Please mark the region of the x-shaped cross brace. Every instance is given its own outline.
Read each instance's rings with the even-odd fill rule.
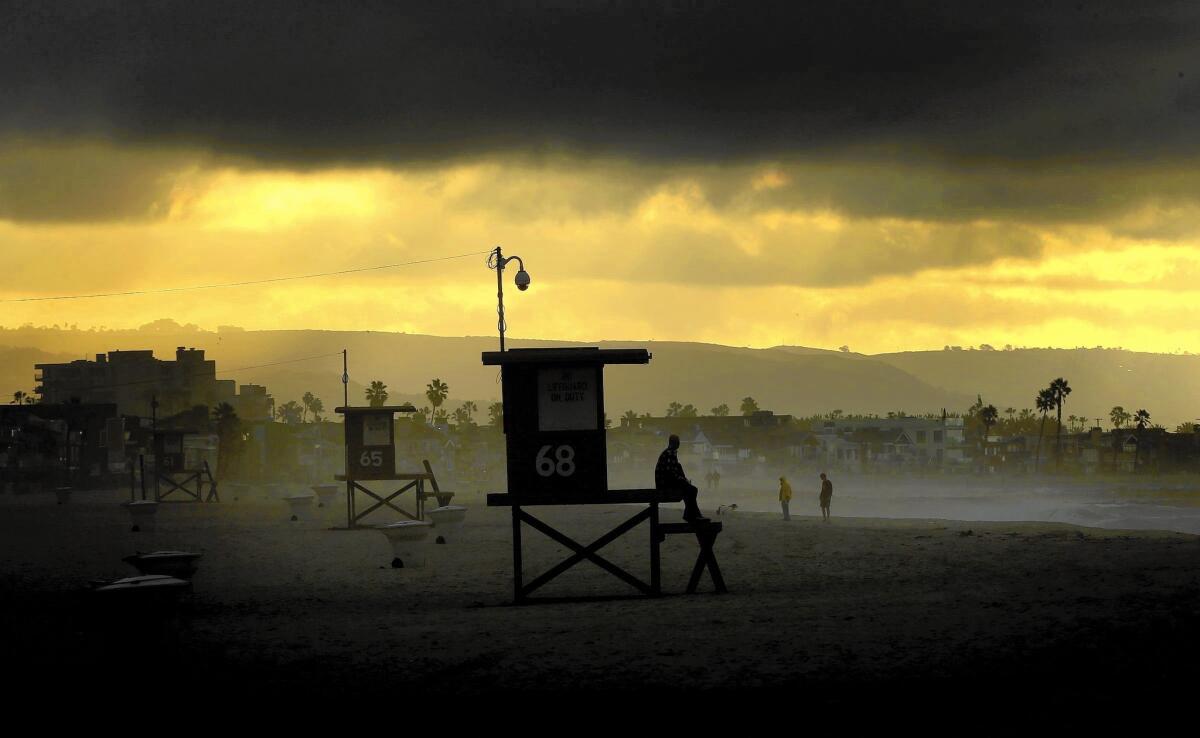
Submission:
[[[572,555],[519,589],[519,598],[523,599],[540,587],[580,562],[586,559],[630,585],[642,593],[649,595],[655,593],[654,588],[596,553],[602,548],[623,535],[643,521],[651,519],[652,508],[644,509],[589,545],[584,546],[531,515],[523,509],[517,508],[514,512],[517,520],[524,522],[553,540],[574,551]]]
[[[158,495],[158,500],[163,500],[170,494],[177,490],[182,492],[193,498],[198,502],[202,501],[199,489],[199,484],[200,474],[197,472],[193,472],[180,482],[177,482],[167,474],[159,474],[159,480],[165,482],[172,487]],[[192,481],[196,481],[198,489],[194,493],[185,486]]]
[[[700,553],[692,570],[687,587],[687,593],[692,594],[696,592],[703,570],[707,567],[717,593],[726,593],[727,589],[713,550],[713,546],[718,532],[710,529],[697,532],[697,538],[700,548]]]
[[[406,517],[416,521],[418,517],[391,503],[391,501],[408,490],[419,486],[420,481],[412,481],[384,498],[354,481],[352,487],[377,501],[364,511],[354,515],[353,522],[356,523],[377,509],[386,506]]]

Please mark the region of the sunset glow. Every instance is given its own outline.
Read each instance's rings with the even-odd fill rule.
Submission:
[[[86,146],[2,147],[6,172],[20,156],[27,188],[65,188],[59,169],[66,151],[89,156],[89,167],[69,180],[71,194],[83,199],[122,172],[137,171],[144,186],[124,193],[110,217],[64,212],[50,219],[7,217],[0,226],[10,265],[2,286],[4,298],[170,288],[352,269],[482,251],[497,243],[527,259],[536,287],[512,301],[510,320],[513,335],[583,340],[606,338],[693,340],[755,346],[798,344],[876,352],[952,344],[1109,345],[1168,352],[1200,346],[1195,297],[1200,244],[1191,232],[1168,237],[1135,235],[1178,220],[1179,210],[1146,203],[1080,223],[1032,217],[945,219],[850,214],[834,200],[819,204],[801,187],[781,200],[779,190],[814,176],[804,162],[727,166],[642,166],[629,162],[560,157],[540,161],[492,159],[423,167],[334,167],[295,171],[172,151],[152,151],[92,142]],[[245,287],[75,301],[6,303],[4,323],[131,327],[165,316],[207,327],[365,329],[452,335],[488,333],[493,323],[492,277],[480,256],[380,271]],[[871,177],[846,162],[844,177]]]

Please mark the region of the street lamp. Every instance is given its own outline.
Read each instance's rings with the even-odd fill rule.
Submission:
[[[504,257],[500,246],[496,246],[494,250],[488,255],[487,267],[497,272],[498,324],[501,353],[505,350],[504,339],[506,328],[503,299],[503,283],[502,274],[506,264],[514,259],[518,262],[519,270],[514,279],[516,287],[521,291],[527,290],[531,282],[530,275],[525,271],[522,259],[518,255]]]

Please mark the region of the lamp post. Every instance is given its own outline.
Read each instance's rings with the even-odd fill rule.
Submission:
[[[497,275],[498,325],[501,353],[505,350],[505,336],[506,326],[503,299],[503,271],[507,263],[513,260],[518,262],[519,270],[514,279],[515,284],[520,291],[524,291],[528,289],[531,280],[529,274],[525,271],[522,259],[518,255],[504,257],[500,246],[496,246],[494,250],[489,254],[487,262],[488,267],[495,270]]]

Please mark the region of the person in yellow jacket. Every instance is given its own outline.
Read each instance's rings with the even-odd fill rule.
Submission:
[[[783,520],[790,521],[789,503],[792,498],[792,490],[788,482],[785,477],[780,477],[779,502],[780,500],[783,516]]]

